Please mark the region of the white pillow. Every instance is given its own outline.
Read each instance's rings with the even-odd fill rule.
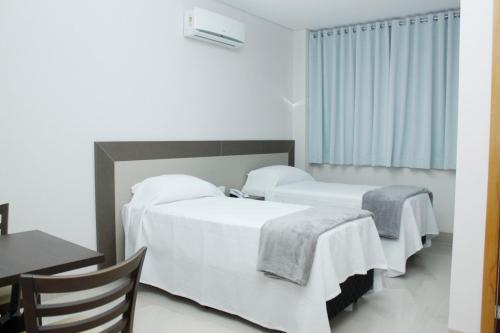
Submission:
[[[191,176],[178,174],[180,175],[165,175],[148,178],[132,187],[133,198],[130,203],[132,206],[143,207],[173,202],[182,200],[186,200],[207,197],[223,196],[224,194],[214,185],[201,179]]]
[[[245,193],[256,196],[266,196],[268,192],[277,186],[289,184],[304,181],[309,181],[314,180],[312,176],[303,170],[293,167],[281,165],[276,165],[274,166],[265,167],[251,171],[248,175],[247,180],[242,190]]]

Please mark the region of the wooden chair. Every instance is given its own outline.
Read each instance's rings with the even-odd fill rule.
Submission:
[[[11,292],[11,287],[0,287],[0,316],[4,315],[10,310]],[[9,204],[0,204],[0,235],[8,235],[8,228],[9,208]]]
[[[56,332],[63,333],[81,332],[98,328],[104,333],[111,333],[120,332],[131,333],[133,329],[134,312],[140,275],[146,251],[146,248],[142,248],[131,258],[115,266],[96,272],[74,276],[43,276],[21,275],[21,285],[24,302],[24,310],[26,333],[37,333],[41,332],[52,333]],[[41,304],[39,294],[68,293],[89,290],[107,285],[109,290],[104,292],[99,295],[71,302],[52,304]],[[42,325],[42,318],[71,315],[81,312],[99,308],[106,305],[113,305],[112,307],[88,318],[65,323]],[[107,328],[100,328],[107,324]]]

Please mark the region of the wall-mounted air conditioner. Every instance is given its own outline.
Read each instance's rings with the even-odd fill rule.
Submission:
[[[245,37],[246,29],[244,24],[235,20],[216,13],[211,12],[207,10],[199,8],[195,8],[186,13],[184,25],[184,36],[211,43],[230,48],[237,48],[242,47],[245,43]]]

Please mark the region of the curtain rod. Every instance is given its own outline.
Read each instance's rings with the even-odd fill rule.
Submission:
[[[453,12],[453,18],[460,18],[460,9],[450,9],[446,10],[435,12],[431,12],[423,14],[410,15],[405,17],[401,17],[378,20],[355,24],[343,25],[335,27],[319,29],[315,30],[311,30],[312,33],[316,33],[315,38],[317,37],[317,33],[321,33],[322,36],[324,31],[329,35],[333,35],[333,30],[338,30],[338,35],[343,28],[346,34],[352,27],[354,33],[357,27],[361,27],[362,31],[366,31],[369,26],[373,30],[379,25],[381,29],[388,25],[389,28],[393,27],[391,21],[395,21],[399,20],[399,26],[405,25],[408,19],[410,24],[414,24],[417,22],[424,23],[428,22],[428,16],[433,15],[433,21],[439,21],[439,14],[450,12]],[[450,14],[445,14],[443,19],[448,19]]]

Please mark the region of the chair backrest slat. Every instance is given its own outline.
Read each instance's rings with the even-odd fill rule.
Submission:
[[[65,315],[85,311],[99,307],[109,303],[129,293],[134,287],[134,281],[126,281],[126,282],[115,288],[100,295],[89,298],[88,299],[59,304],[45,304],[36,306],[36,313],[38,317],[48,317]]]
[[[95,272],[83,275],[58,277],[46,276],[36,276],[34,283],[34,288],[37,293],[61,293],[81,291],[103,286],[115,281],[117,276],[128,276],[132,274],[141,261],[141,258],[135,256],[120,264]]]
[[[84,331],[102,326],[115,320],[117,321],[102,331],[106,333],[113,333],[120,332],[131,333],[133,326],[133,317],[140,275],[145,255],[147,249],[143,248],[131,258],[115,266],[97,272],[75,276],[56,276],[22,275],[20,280],[23,294],[25,323],[27,333],[71,333]],[[41,304],[39,295],[46,293],[62,293],[87,290],[108,285],[111,289],[96,296],[65,303]],[[47,317],[73,314],[100,308],[107,305],[113,307],[99,314],[84,319],[62,324],[43,325],[41,319]],[[122,298],[116,306],[114,302]]]
[[[130,301],[125,300],[120,303],[112,308],[102,313],[89,318],[65,324],[53,325],[49,325],[44,327],[41,331],[45,333],[59,333],[76,332],[80,332],[96,328],[111,321],[119,316],[124,314],[130,306]]]
[[[0,223],[0,234],[3,235],[7,235],[8,233],[8,229],[9,209],[9,204],[4,204],[0,205],[0,218],[1,216]]]

